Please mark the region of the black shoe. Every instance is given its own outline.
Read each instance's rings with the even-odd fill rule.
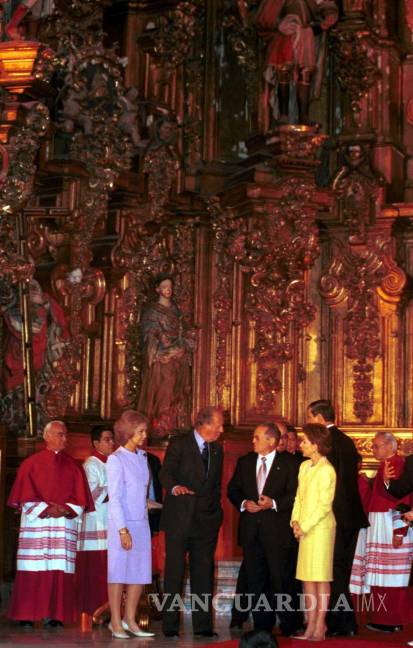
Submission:
[[[19,622],[19,626],[23,628],[30,628],[30,629],[34,627],[34,622],[29,620],[22,620],[20,621]]]
[[[393,633],[402,630],[402,626],[392,625],[377,624],[373,623],[370,623],[365,626],[368,630],[380,632],[385,633]]]
[[[194,633],[195,636],[208,637],[217,637],[218,635],[218,633],[217,633],[212,630],[207,630],[203,631],[195,632]]]
[[[44,624],[45,626],[55,628],[59,627],[63,627],[63,623],[59,620],[53,619],[47,619]]]
[[[282,636],[287,637],[296,636],[301,634],[304,632],[304,628],[280,628]]]
[[[163,631],[164,636],[167,638],[179,637],[179,632],[177,631]]]
[[[326,636],[329,637],[352,637],[356,635],[357,631],[355,630],[329,630],[331,631],[327,631]]]

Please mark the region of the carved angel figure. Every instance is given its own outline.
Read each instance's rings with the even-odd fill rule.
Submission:
[[[120,100],[122,107],[122,112],[118,123],[121,130],[130,136],[135,147],[139,146],[141,142],[141,137],[139,129],[139,125],[138,112],[139,108],[138,103],[138,89],[135,87],[130,87],[125,94]]]
[[[82,103],[86,96],[86,90],[78,91],[72,88],[69,88],[66,98],[63,102],[63,108],[60,114],[60,118],[62,122],[63,130],[68,133],[73,133],[76,124],[79,124],[83,129],[86,135],[91,134],[92,130],[92,121],[90,117],[83,112]]]

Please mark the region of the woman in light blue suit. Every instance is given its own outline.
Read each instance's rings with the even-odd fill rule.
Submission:
[[[152,582],[151,547],[151,537],[148,519],[147,496],[149,472],[146,454],[141,448],[147,436],[148,419],[138,412],[129,409],[123,413],[114,426],[115,437],[120,446],[109,458],[107,462],[108,496],[108,589],[111,612],[111,621],[109,628],[115,638],[130,638],[125,630],[138,637],[153,637],[153,633],[142,631],[136,623],[136,613],[143,586]],[[126,585],[125,619],[121,618],[120,613],[122,594]]]

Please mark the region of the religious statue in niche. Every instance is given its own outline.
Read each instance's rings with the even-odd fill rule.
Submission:
[[[186,330],[181,312],[172,298],[173,292],[173,278],[166,274],[159,274],[153,282],[158,298],[156,302],[151,303],[142,315],[141,322],[142,353],[144,360],[141,389],[138,402],[138,409],[147,415],[150,420],[152,429],[152,438],[162,439],[174,432],[179,425],[180,414],[189,408],[189,402],[191,385],[190,378],[191,357],[195,343],[190,331]]]
[[[43,291],[39,283],[32,278],[30,286],[31,320],[33,361],[33,369],[35,373],[36,391],[36,403],[38,410],[40,428],[46,421],[46,415],[42,408],[42,402],[48,388],[48,383],[55,364],[62,356],[69,338],[68,323],[63,309],[55,299]],[[26,423],[23,399],[23,390],[24,374],[22,354],[22,336],[23,326],[17,286],[11,286],[5,282],[1,282],[0,291],[0,307],[3,317],[3,358],[2,381],[3,393],[0,404],[3,423],[13,432],[24,432]]]
[[[12,40],[23,40],[25,36],[24,35],[21,24],[25,17],[30,11],[39,17],[49,15],[53,12],[54,6],[54,0],[22,0],[13,11],[10,19],[4,29],[7,36]],[[13,4],[10,0],[0,0],[4,13],[4,7]]]
[[[309,111],[311,98],[318,98],[320,94],[325,65],[327,44],[327,31],[338,21],[338,8],[335,0],[262,0],[253,20],[259,34],[267,43],[264,76],[269,88],[269,102],[274,122],[280,124],[310,124]],[[239,0],[238,4],[243,22],[246,18],[246,6],[244,0]],[[290,92],[295,87],[295,93]]]

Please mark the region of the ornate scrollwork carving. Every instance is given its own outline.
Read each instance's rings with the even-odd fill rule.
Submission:
[[[208,201],[207,208],[212,220],[214,235],[213,245],[216,259],[217,275],[219,279],[214,295],[214,325],[216,337],[216,345],[215,360],[216,364],[215,375],[215,388],[217,404],[224,408],[226,404],[226,396],[230,386],[227,383],[227,345],[232,326],[232,291],[234,258],[227,254],[227,233],[229,212],[222,209],[219,199],[212,196]]]
[[[339,208],[342,212],[342,218],[349,230],[349,244],[362,244],[366,243],[367,226],[374,222],[375,212],[375,205],[379,196],[380,189],[384,184],[384,179],[372,169],[367,150],[360,144],[355,142],[342,148],[341,165],[333,180],[332,186],[339,203]]]
[[[317,154],[326,136],[319,132],[319,126],[293,125],[281,125],[268,135],[267,139],[267,143],[278,150],[273,162],[277,167],[281,166],[288,170],[295,167],[297,165],[311,169],[315,168],[321,163],[317,159]]]
[[[258,370],[257,381],[257,412],[264,413],[273,409],[275,395],[281,388],[281,383],[277,375],[277,367],[292,359],[294,350],[290,337],[291,330],[303,330],[314,318],[314,309],[306,300],[304,278],[305,271],[311,268],[319,254],[318,231],[315,222],[315,209],[310,205],[311,191],[308,186],[293,178],[284,183],[279,203],[256,209],[254,215],[248,219],[232,217],[230,213],[215,226],[216,234],[225,239],[225,250],[248,277],[245,290],[245,309],[255,326],[255,345],[253,351]]]
[[[69,322],[70,338],[66,343],[64,354],[54,363],[53,372],[49,379],[48,388],[43,407],[51,419],[64,415],[74,390],[80,379],[80,363],[84,346],[84,332],[85,323],[83,315],[84,305],[97,305],[105,296],[105,279],[103,273],[98,269],[88,270],[85,274],[79,269],[69,271],[68,265],[60,264],[54,270],[52,274],[52,283],[55,293],[67,298],[70,305],[69,314]]]
[[[185,0],[178,3],[175,9],[166,16],[164,15],[159,17],[159,31],[157,34],[154,50],[156,57],[167,70],[171,71],[184,63],[191,51],[194,42],[201,36],[199,14],[204,11],[204,4],[202,0]]]
[[[120,172],[128,169],[133,152],[132,139],[136,139],[136,133],[124,130],[125,105],[131,103],[124,95],[121,60],[117,55],[114,48],[106,48],[103,42],[104,34],[102,28],[103,9],[111,2],[94,0],[87,2],[74,0],[69,3],[59,3],[53,17],[46,20],[42,27],[42,38],[50,42],[56,51],[55,66],[60,88],[56,106],[57,119],[55,124],[57,131],[70,136],[66,157],[82,161],[88,176],[81,189],[79,204],[71,216],[65,220],[63,230],[71,236],[72,268],[87,268],[91,260],[90,243],[99,222],[105,217],[108,197]]]
[[[371,241],[369,248],[355,255],[339,241],[334,242],[335,251],[331,265],[321,279],[320,286],[320,293],[330,305],[347,298],[347,312],[344,318],[344,340],[346,357],[353,361],[353,382],[354,414],[364,424],[373,415],[373,388],[372,377],[375,361],[382,355],[381,346],[380,310],[377,297],[385,293],[389,301],[398,301],[406,281],[405,275],[392,258],[386,241],[380,238]]]
[[[169,197],[172,186],[176,178],[176,173],[180,166],[178,155],[175,147],[176,141],[176,124],[172,119],[166,118],[161,118],[155,125],[154,136],[150,143],[143,162],[143,170],[148,176],[148,195],[149,201],[148,208],[152,219],[157,221],[162,220],[164,213],[164,207]]]
[[[359,125],[359,118],[361,110],[361,101],[375,82],[379,73],[376,50],[368,44],[369,32],[363,31],[337,30],[332,34],[332,51],[336,62],[335,71],[336,77],[341,88],[348,98],[349,105],[355,125]]]
[[[35,163],[35,157],[39,147],[41,138],[45,135],[49,122],[49,113],[47,107],[38,102],[31,102],[26,104],[21,104],[25,115],[25,123],[15,133],[9,131],[8,144],[2,147],[2,159],[8,163],[3,169],[0,185],[0,276],[9,278],[12,282],[29,279],[32,275],[34,270],[32,262],[22,257],[19,252],[15,229],[15,214],[24,207],[32,192],[36,168]]]
[[[234,12],[233,8],[232,4],[224,14],[223,25],[228,42],[234,53],[240,66],[245,74],[246,91],[249,109],[255,109],[259,91],[259,86],[260,70],[257,64],[258,50],[258,38],[256,29],[246,17],[243,21],[239,14]]]

